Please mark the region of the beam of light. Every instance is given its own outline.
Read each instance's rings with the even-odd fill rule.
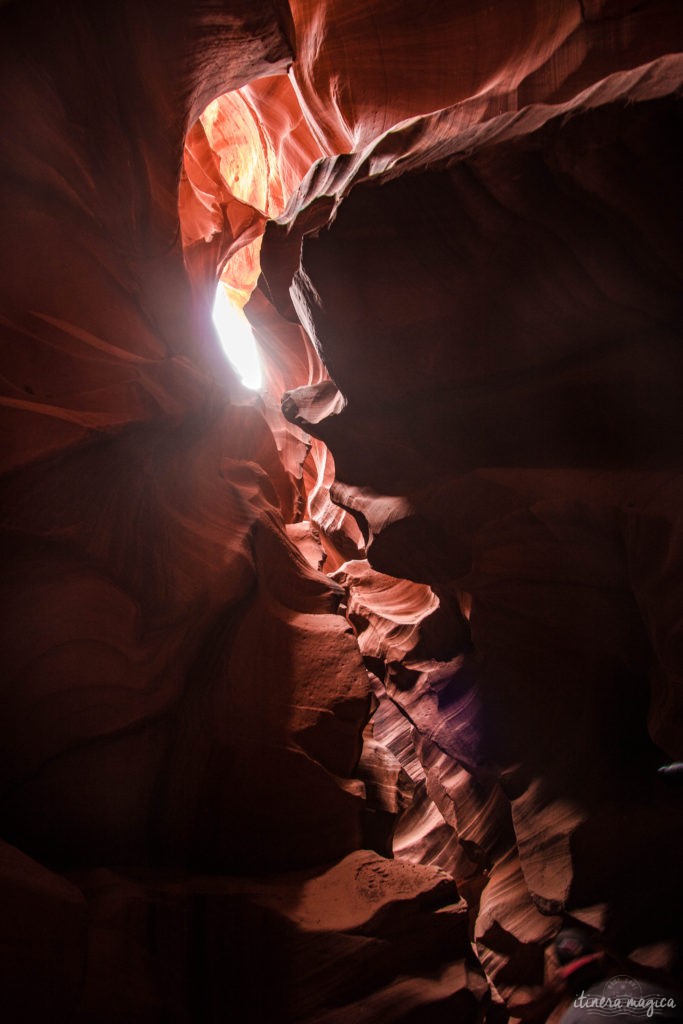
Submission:
[[[240,377],[244,386],[252,390],[259,390],[264,382],[256,344],[250,324],[238,303],[231,299],[225,287],[219,283],[217,290],[212,313],[212,317],[225,353]]]

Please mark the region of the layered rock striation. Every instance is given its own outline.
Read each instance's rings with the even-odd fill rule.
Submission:
[[[681,807],[675,772],[658,770],[681,759],[680,404],[680,6],[672,1],[402,5],[324,0],[172,4],[34,0],[0,6],[2,273],[0,284],[3,575],[0,814],[4,1002],[18,1022],[222,1021],[238,1011],[248,1020],[342,1024],[353,1021],[545,1020],[557,999],[549,944],[564,921],[583,919],[620,953],[668,970],[675,964]],[[219,278],[246,309],[265,363],[263,393],[249,394],[225,360],[209,315]]]

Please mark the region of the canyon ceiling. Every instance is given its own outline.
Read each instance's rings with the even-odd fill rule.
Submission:
[[[5,0],[0,4],[2,459],[0,874],[3,1001],[13,1022],[355,1024],[560,1019],[551,942],[564,923],[582,921],[631,963],[675,973],[679,950],[683,734],[681,136],[683,5],[677,0],[174,0]],[[224,355],[210,315],[219,279],[247,313],[261,354],[265,386],[247,390]]]

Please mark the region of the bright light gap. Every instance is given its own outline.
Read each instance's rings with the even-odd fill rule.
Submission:
[[[213,308],[212,317],[224,351],[239,376],[244,386],[252,390],[259,390],[263,385],[263,375],[256,342],[250,325],[240,305],[231,298],[226,288],[219,282]]]

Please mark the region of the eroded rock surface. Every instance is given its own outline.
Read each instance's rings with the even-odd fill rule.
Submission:
[[[667,784],[657,767],[680,756],[680,619],[671,602],[681,603],[680,510],[680,260],[672,230],[680,221],[676,161],[669,144],[680,122],[680,60],[665,56],[638,70],[618,73],[569,101],[490,120],[434,149],[441,161],[419,170],[416,154],[396,169],[352,183],[329,226],[305,235],[291,296],[345,401],[333,416],[319,416],[330,396],[295,390],[284,403],[286,414],[330,445],[336,464],[335,498],[358,518],[372,567],[458,599],[468,618],[466,637],[456,615],[450,626],[451,650],[412,634],[434,614],[425,595],[419,615],[412,614],[408,583],[379,577],[349,568],[350,612],[363,651],[381,663],[387,695],[410,716],[432,798],[461,840],[461,851],[483,864],[490,878],[480,897],[476,943],[492,985],[518,1013],[533,1014],[545,973],[540,950],[565,916],[602,903],[602,923],[617,942],[632,944],[635,936],[673,936],[680,907],[672,900],[681,846],[680,794]],[[619,879],[637,877],[643,880],[622,890]]]
[[[0,797],[4,1007],[19,1022],[222,1022],[238,1007],[247,1020],[330,1024],[545,1019],[553,1002],[548,944],[566,918],[585,920],[621,950],[675,968],[681,789],[659,766],[681,758],[680,393],[680,6],[675,0],[423,5],[337,0],[103,3],[10,2],[0,5],[2,272],[0,287],[3,579]],[[265,361],[263,394],[248,394],[224,358],[209,315],[219,276],[246,307]]]

